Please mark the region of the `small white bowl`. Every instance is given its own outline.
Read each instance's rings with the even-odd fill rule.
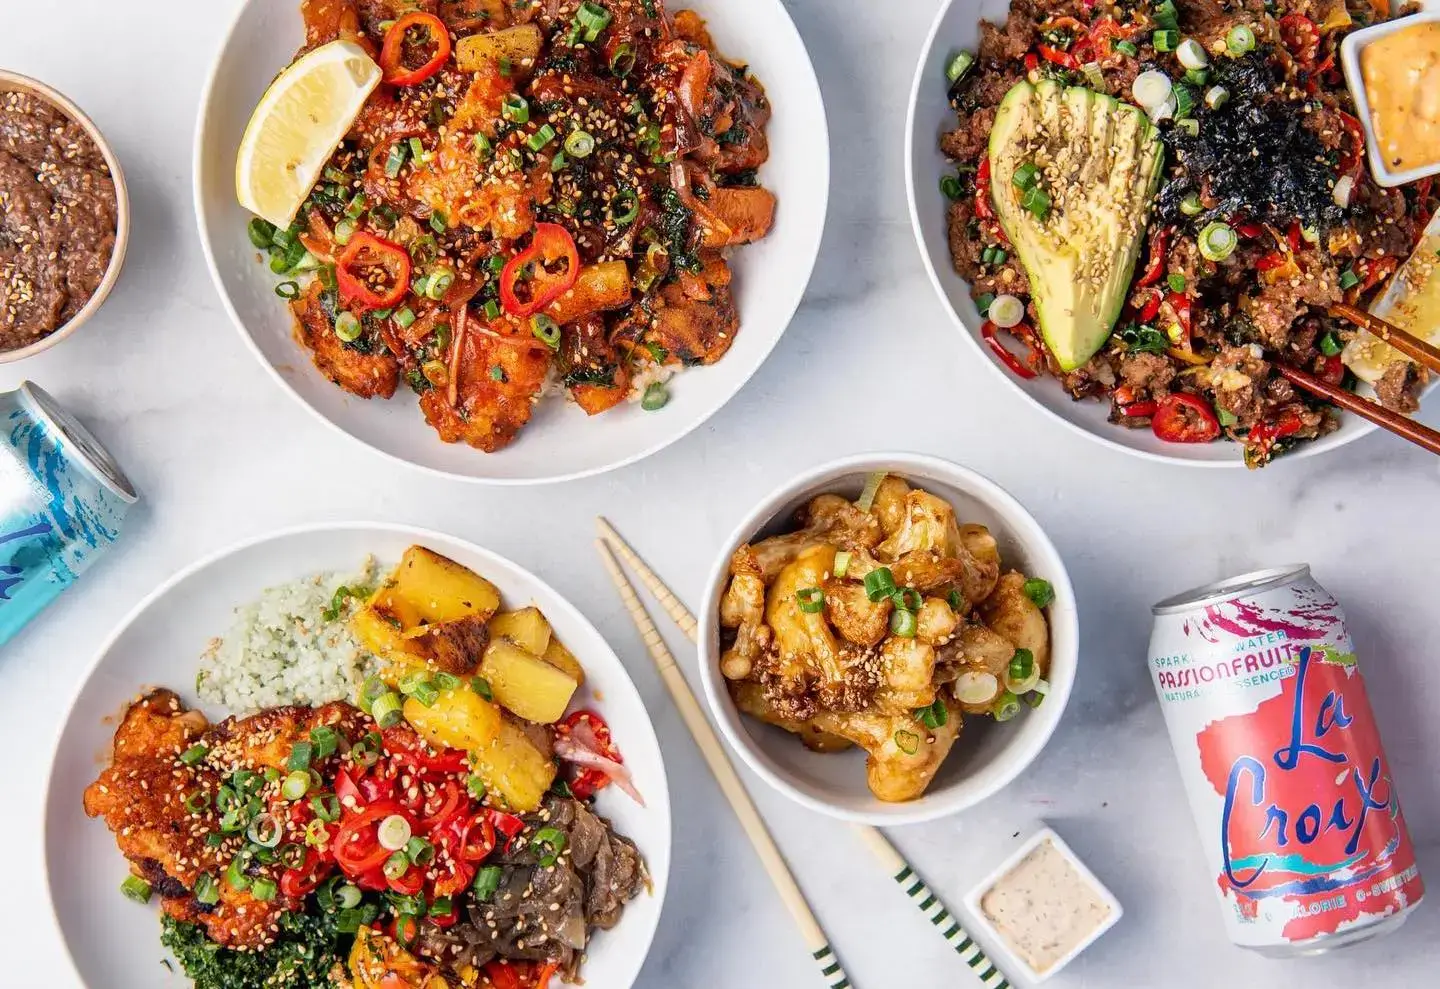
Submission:
[[[1058,552],[1034,518],[1008,493],[978,473],[940,459],[908,452],[857,455],[818,467],[781,486],[743,520],[723,547],[710,573],[700,618],[700,670],[709,705],[728,742],[757,774],[785,795],[805,806],[841,820],[883,826],[925,822],[963,811],[996,793],[1026,769],[1046,744],[1063,714],[1074,680],[1079,654],[1078,616],[1072,584]],[[906,803],[886,803],[875,798],[867,786],[864,751],[822,755],[810,751],[793,735],[740,714],[720,670],[719,604],[728,581],[730,555],[742,544],[792,529],[794,512],[816,495],[829,492],[858,498],[867,476],[876,471],[891,472],[953,504],[960,521],[986,524],[999,543],[1003,566],[1049,580],[1057,596],[1046,612],[1051,626],[1050,690],[1040,708],[1026,708],[1010,723],[994,724],[972,717],[925,795]]]
[[[1365,47],[1396,32],[1418,24],[1440,22],[1440,9],[1432,2],[1429,10],[1405,17],[1383,22],[1349,34],[1342,43],[1341,58],[1349,90],[1366,133],[1369,163],[1373,177],[1380,186],[1390,188],[1406,185],[1434,175],[1440,175],[1440,161],[1424,167],[1398,172],[1392,170],[1382,153],[1364,82],[1361,55]]]
[[[993,955],[999,955],[1007,972],[1022,972],[1033,985],[1044,982],[1056,974],[1118,922],[1123,915],[1123,906],[1055,831],[1046,825],[1025,841],[1001,864],[965,897],[964,904],[969,912],[972,928],[983,933]],[[1107,918],[1064,956],[1042,973],[1035,971],[1025,959],[1011,949],[1009,943],[989,921],[980,905],[984,895],[1036,848],[1048,840],[1071,864],[1080,876],[1111,909]]]

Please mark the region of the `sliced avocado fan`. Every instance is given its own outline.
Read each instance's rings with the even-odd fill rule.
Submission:
[[[1141,110],[1102,93],[1045,80],[1036,86],[1024,81],[1010,90],[999,108],[989,144],[993,200],[999,220],[1029,278],[1041,331],[1051,352],[1065,371],[1077,370],[1105,345],[1124,306],[1163,166],[1164,148],[1155,127]]]

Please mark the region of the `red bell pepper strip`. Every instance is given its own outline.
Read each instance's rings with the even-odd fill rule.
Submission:
[[[1153,433],[1163,441],[1174,443],[1208,443],[1220,435],[1221,427],[1210,403],[1195,395],[1184,392],[1175,392],[1160,400],[1152,424]]]
[[[1151,417],[1155,415],[1158,410],[1158,402],[1151,400],[1134,402],[1119,406],[1118,411],[1123,417],[1132,418]]]
[[[379,61],[384,82],[398,86],[413,86],[427,80],[442,68],[451,55],[452,47],[448,29],[442,20],[433,14],[420,11],[413,11],[395,20],[385,35]],[[426,61],[417,68],[408,68],[404,63],[408,41],[407,34],[412,29],[422,29],[434,50]]]
[[[539,312],[570,289],[578,279],[580,267],[578,252],[574,239],[564,227],[553,223],[537,223],[530,246],[513,257],[501,272],[500,293],[502,305],[508,314],[524,319]],[[517,290],[523,286],[527,291],[523,300]],[[556,270],[557,263],[563,263],[563,268]]]
[[[1176,345],[1188,350],[1193,335],[1192,328],[1192,300],[1183,293],[1171,292],[1166,295],[1165,301],[1171,308],[1175,314],[1178,326],[1181,332],[1181,339],[1175,341]]]
[[[1252,426],[1245,440],[1245,459],[1247,464],[1253,467],[1262,465],[1269,459],[1278,440],[1298,432],[1303,425],[1296,413],[1287,411],[1277,423],[1261,422]]]
[[[1035,356],[1032,347],[1025,364],[1000,342],[997,336],[999,329],[992,321],[986,321],[982,326],[981,335],[991,350],[1010,371],[1023,379],[1029,380],[1037,377],[1038,373],[1033,367]],[[1021,334],[1029,332],[1029,328],[1023,324],[1008,330],[1020,339],[1027,339]]]
[[[1160,229],[1151,234],[1149,245],[1149,255],[1146,266],[1140,278],[1136,283],[1137,287],[1148,287],[1160,281],[1166,267],[1169,231],[1165,229]]]
[[[1350,143],[1338,166],[1341,176],[1359,177],[1362,170],[1366,146],[1365,132],[1362,123],[1353,115],[1337,110],[1336,112],[1344,127]]]
[[[342,303],[362,311],[391,308],[400,303],[408,292],[412,267],[409,255],[402,246],[364,232],[356,232],[336,262],[336,281]]]
[[[1245,238],[1252,239],[1260,237],[1264,232],[1263,226],[1253,223],[1246,222],[1236,223],[1235,228],[1238,233]]]
[[[1280,268],[1287,264],[1290,259],[1282,253],[1277,251],[1262,257],[1256,261],[1256,267],[1257,271],[1262,273]]]
[[[994,220],[995,214],[991,197],[991,184],[992,166],[987,154],[978,166],[976,174],[976,187],[975,210],[977,216],[985,220]]]
[[[1160,289],[1151,289],[1146,291],[1147,299],[1145,304],[1139,311],[1140,322],[1148,323],[1157,315],[1164,299],[1165,295]]]
[[[1339,354],[1325,357],[1322,366],[1320,377],[1330,384],[1339,385],[1344,378],[1345,368],[1342,358]]]
[[[1040,44],[1037,48],[1039,53],[1045,60],[1068,70],[1078,71],[1080,66],[1075,57],[1068,52],[1054,48],[1048,45]]]
[[[1032,52],[1026,54],[1023,61],[1027,74],[1033,74],[1038,70],[1040,60],[1037,54]]]

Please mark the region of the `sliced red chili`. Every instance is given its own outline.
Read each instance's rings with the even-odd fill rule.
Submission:
[[[1166,295],[1160,289],[1152,289],[1147,293],[1148,297],[1139,314],[1141,323],[1148,323],[1157,315]]]
[[[1033,73],[1038,70],[1040,61],[1039,56],[1032,52],[1024,55],[1024,65],[1027,73]]]
[[[511,259],[501,272],[500,295],[505,312],[520,318],[526,318],[539,312],[570,289],[578,279],[580,265],[577,247],[572,236],[563,226],[551,223],[537,223],[530,246]]]
[[[1192,300],[1183,293],[1171,292],[1165,296],[1165,301],[1174,313],[1180,333],[1180,338],[1175,341],[1176,345],[1188,349],[1192,338]]]
[[[1264,232],[1264,227],[1258,224],[1246,222],[1242,222],[1235,225],[1235,230],[1242,236],[1249,239],[1259,238]]]
[[[1120,415],[1129,418],[1138,418],[1154,416],[1158,410],[1158,402],[1151,400],[1132,402],[1118,407]]]
[[[1322,366],[1320,377],[1331,384],[1338,385],[1342,382],[1345,372],[1345,367],[1341,356],[1338,354],[1325,357]]]
[[[381,800],[373,803],[343,821],[335,837],[334,845],[336,862],[347,875],[356,875],[368,872],[383,864],[391,853],[379,844],[377,829],[380,822],[394,814],[404,814],[400,804],[392,800]]]
[[[981,330],[982,337],[992,351],[1011,372],[1024,379],[1035,379],[1039,373],[1029,364],[1033,364],[1035,355],[1032,348],[1025,364],[1020,359],[1001,343],[997,336],[999,329],[992,321],[985,321]],[[1029,330],[1024,323],[1008,331],[1021,339],[1027,339],[1020,334]]]
[[[336,262],[336,282],[342,302],[362,311],[395,307],[408,293],[412,268],[408,252],[399,245],[364,232],[356,232]]]
[[[451,55],[452,47],[448,29],[440,17],[420,11],[413,11],[395,20],[385,35],[379,61],[385,82],[397,86],[412,86],[422,82],[434,75],[442,68]],[[412,69],[405,64],[406,58],[417,43],[408,35],[413,29],[424,33],[424,37],[417,45],[429,49],[424,62]]]
[[[460,838],[459,855],[462,859],[473,862],[483,861],[494,850],[496,842],[496,829],[488,814],[483,809],[463,822],[458,832]]]
[[[1168,253],[1167,247],[1169,238],[1169,231],[1165,229],[1158,229],[1151,234],[1149,244],[1149,255],[1146,267],[1137,283],[1137,287],[1148,287],[1159,282],[1165,270]]]
[[[1074,56],[1067,52],[1041,43],[1037,48],[1040,55],[1047,61],[1071,71],[1078,71],[1080,67]]]
[[[511,963],[497,960],[489,963],[483,968],[484,975],[494,989],[522,989],[521,982],[515,968]]]
[[[1290,262],[1290,258],[1280,252],[1274,252],[1262,257],[1256,261],[1256,267],[1257,271],[1263,273],[1283,267]]]
[[[1207,443],[1217,438],[1221,432],[1219,422],[1210,403],[1195,395],[1183,392],[1175,392],[1160,400],[1152,422],[1152,429],[1156,436],[1169,443]]]
[[[976,215],[982,219],[990,220],[995,218],[991,197],[991,184],[992,168],[988,154],[981,160],[976,173],[976,194],[975,205]]]
[[[1281,39],[1285,46],[1302,66],[1308,70],[1313,67],[1320,46],[1321,36],[1318,26],[1308,17],[1299,13],[1291,13],[1281,18],[1278,23]]]
[[[387,885],[391,891],[408,896],[412,896],[418,893],[424,888],[425,870],[419,867],[413,867],[399,877],[387,877]]]

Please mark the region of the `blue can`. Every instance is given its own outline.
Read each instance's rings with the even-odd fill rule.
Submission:
[[[64,411],[42,388],[28,381],[12,392],[0,393],[0,426],[4,427],[0,449],[0,645],[4,644],[78,578],[119,537],[127,511],[139,496],[113,459],[84,427]]]

